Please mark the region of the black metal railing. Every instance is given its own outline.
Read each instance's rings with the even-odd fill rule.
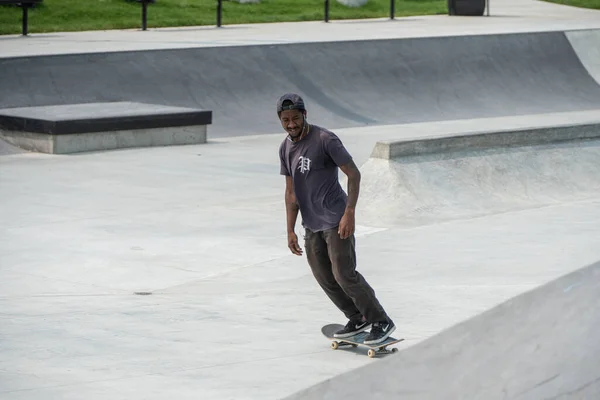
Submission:
[[[0,5],[18,5],[23,8],[23,25],[22,34],[27,36],[28,30],[28,9],[36,4],[40,3],[44,0],[0,0]],[[142,14],[142,30],[146,31],[148,27],[148,5],[155,2],[157,0],[135,0],[141,4]],[[229,0],[217,0],[216,9],[216,26],[220,28],[223,24],[223,2]],[[324,0],[324,22],[330,22],[330,0]],[[395,4],[397,0],[390,0],[389,17],[393,21],[395,18]],[[479,3],[480,8],[483,1],[488,15],[490,15],[489,8],[489,0],[473,0],[474,3]],[[453,0],[448,0],[449,15],[455,15],[453,4]],[[478,8],[478,11],[474,13],[478,15],[483,15]]]
[[[147,30],[147,10],[149,1],[147,0],[142,0],[142,30]]]
[[[147,30],[147,7],[149,3],[154,2],[154,0],[140,0],[142,7],[142,30]],[[221,28],[222,24],[223,6],[223,2],[229,0],[217,0],[216,11],[216,26]],[[324,22],[329,22],[330,18],[330,0],[324,0]],[[390,19],[395,19],[395,4],[396,0],[390,0]]]
[[[27,37],[28,33],[28,13],[29,9],[34,7],[38,4],[42,3],[43,0],[0,0],[0,6],[8,5],[12,5],[17,6],[22,8],[22,35]]]
[[[217,0],[216,13],[216,27],[222,27],[223,2],[229,0]],[[330,0],[324,0],[324,22],[330,22]],[[138,0],[142,2],[144,11],[143,12],[143,30],[146,30],[147,23],[146,22],[146,11],[147,3],[156,1],[154,0]],[[397,0],[390,0],[389,17],[391,20],[395,20],[395,4]],[[487,16],[489,16],[489,0],[484,0],[487,11]]]

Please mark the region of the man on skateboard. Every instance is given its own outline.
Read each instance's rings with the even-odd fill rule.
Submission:
[[[349,337],[361,332],[372,329],[364,344],[375,344],[385,341],[395,329],[393,321],[389,318],[376,297],[373,289],[356,269],[355,238],[355,209],[358,198],[361,175],[351,156],[337,136],[327,129],[308,123],[306,117],[307,113],[303,99],[297,94],[284,94],[277,102],[277,113],[283,128],[288,134],[281,144],[279,150],[281,166],[280,173],[286,177],[285,197],[288,239],[288,246],[292,253],[301,256],[303,252],[298,243],[298,238],[294,230],[299,210],[305,232],[305,246],[308,262],[313,274],[323,291],[348,319],[346,326],[333,335],[339,338]],[[348,195],[341,187],[338,176],[338,168],[348,176]]]

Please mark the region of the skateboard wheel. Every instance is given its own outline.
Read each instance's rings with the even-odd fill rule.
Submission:
[[[368,352],[368,357],[373,358],[375,355],[375,351],[373,349],[369,349]]]
[[[336,349],[339,347],[338,342],[335,342],[335,341],[331,343],[331,348],[335,350]]]
[[[393,348],[392,351],[392,353],[395,353],[399,351],[397,348]]]

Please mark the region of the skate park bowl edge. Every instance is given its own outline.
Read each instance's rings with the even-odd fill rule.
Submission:
[[[278,44],[165,50],[154,50],[0,58],[0,109],[91,103],[127,102],[210,110],[213,116],[207,139],[281,132],[275,109],[276,100],[283,92],[298,92],[307,102],[309,120],[331,129],[425,122],[600,109],[600,56],[594,44],[600,41],[600,30],[545,32],[307,43]]]

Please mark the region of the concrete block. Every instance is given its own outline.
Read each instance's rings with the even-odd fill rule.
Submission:
[[[212,111],[129,102],[112,102],[110,103],[93,103],[53,106],[15,108],[0,110],[0,137],[9,143],[26,150],[54,154],[62,154],[136,147],[180,145],[207,143],[207,125],[212,122]]]
[[[207,126],[203,125],[178,127],[146,129],[123,130],[62,135],[42,134],[33,132],[11,131],[0,130],[0,137],[10,144],[29,151],[53,154],[65,154],[139,147],[148,147],[199,144],[207,143]]]

